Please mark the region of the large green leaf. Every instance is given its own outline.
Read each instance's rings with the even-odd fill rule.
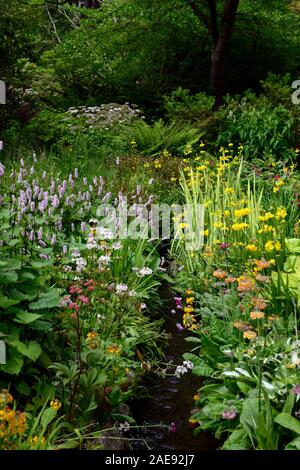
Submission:
[[[30,304],[29,306],[32,310],[43,309],[47,309],[51,308],[56,307],[59,305],[60,299],[61,298],[57,289],[51,289],[51,290],[47,292],[40,295],[39,300]]]
[[[35,341],[31,341],[27,344],[23,342],[19,341],[15,341],[11,344],[17,349],[18,352],[27,357],[33,361],[35,361],[40,355],[42,351],[40,345]]]

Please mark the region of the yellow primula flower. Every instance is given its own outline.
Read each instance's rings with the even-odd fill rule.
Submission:
[[[53,399],[55,400],[51,400],[50,405],[51,408],[57,411],[58,410],[60,409],[62,405],[60,401],[57,399]]]
[[[246,246],[246,250],[252,252],[257,251],[257,248],[255,244],[249,244]]]

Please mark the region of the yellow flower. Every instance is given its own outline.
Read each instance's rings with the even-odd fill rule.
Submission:
[[[231,229],[235,231],[239,231],[243,230],[248,227],[249,227],[249,224],[245,223],[236,223],[231,226]]]
[[[246,339],[253,340],[257,335],[257,333],[253,331],[246,331],[243,333],[243,337]]]
[[[274,243],[273,241],[269,241],[265,243],[265,247],[266,251],[273,251],[274,249]]]
[[[225,194],[230,195],[234,194],[234,188],[230,187],[226,187],[228,188],[225,188]]]
[[[118,355],[121,353],[121,348],[120,346],[116,344],[114,344],[110,345],[107,349],[107,350],[109,354]]]
[[[172,182],[176,182],[177,180],[177,178],[175,177],[171,177],[170,180]]]
[[[200,399],[200,395],[199,394],[195,394],[193,398],[194,401],[198,401]]]
[[[241,208],[243,209],[238,209],[234,211],[234,215],[236,218],[240,218],[244,216],[249,215],[251,213],[251,209],[249,208]]]
[[[275,231],[274,227],[273,227],[269,225],[265,224],[262,228],[258,230],[258,233],[266,233],[275,232]]]
[[[189,417],[189,423],[192,424],[196,424],[198,422],[197,419],[191,417],[190,419]]]
[[[185,293],[186,295],[190,295],[194,293],[195,292],[191,289],[186,289]]]
[[[44,436],[40,437],[36,435],[37,436],[31,437],[29,441],[31,445],[36,446],[37,444],[41,444],[44,445],[46,441],[46,440]]]
[[[220,222],[215,222],[214,224],[214,228],[219,229],[223,228],[223,224]]]
[[[270,219],[274,218],[274,216],[271,212],[267,212],[263,215],[259,216],[259,220],[265,222],[269,220]]]
[[[246,250],[252,252],[257,251],[257,248],[255,244],[249,244],[246,246]]]
[[[265,247],[266,251],[273,251],[275,249],[276,251],[280,251],[281,249],[281,245],[279,241],[269,241],[265,243]]]
[[[276,241],[274,247],[275,245],[275,250],[278,251],[282,250],[281,249],[281,245],[280,242]]]
[[[186,313],[190,313],[194,312],[194,308],[191,306],[187,306],[184,308],[184,312]]]
[[[209,235],[209,231],[207,228],[206,230],[202,230],[201,233],[201,235],[208,236]]]
[[[57,411],[58,410],[60,409],[62,405],[60,401],[57,399],[53,399],[55,400],[51,400],[50,405],[51,408]]]
[[[192,304],[194,302],[195,298],[193,297],[190,297],[186,298],[186,303],[188,304]]]
[[[182,222],[178,224],[178,227],[181,229],[186,228],[190,225],[189,224]]]
[[[287,215],[287,212],[285,208],[281,207],[279,207],[276,212],[276,219],[285,219]]]

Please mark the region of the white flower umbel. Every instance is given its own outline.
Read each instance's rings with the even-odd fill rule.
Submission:
[[[142,277],[147,275],[151,275],[153,272],[152,268],[144,267],[142,268],[138,271],[138,275]]]

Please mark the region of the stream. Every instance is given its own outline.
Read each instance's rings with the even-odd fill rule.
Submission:
[[[136,439],[132,441],[132,450],[145,450],[149,449],[158,450],[215,450],[218,446],[218,441],[210,434],[203,432],[195,437],[189,424],[189,419],[194,403],[193,397],[201,385],[201,378],[194,376],[190,371],[179,378],[168,375],[164,378],[148,379],[147,385],[149,397],[135,400],[132,408],[134,416],[138,425],[143,427]],[[184,352],[190,352],[190,345],[183,338],[190,336],[190,332],[178,330],[176,324],[179,320],[179,313],[171,314],[170,300],[170,291],[168,287],[162,286],[161,297],[166,305],[165,309],[166,313],[165,331],[171,335],[170,339],[165,351],[166,362],[172,362],[176,365],[182,364]],[[169,425],[174,422],[176,426],[176,432],[168,432],[165,428],[153,427],[146,427],[161,424]]]

